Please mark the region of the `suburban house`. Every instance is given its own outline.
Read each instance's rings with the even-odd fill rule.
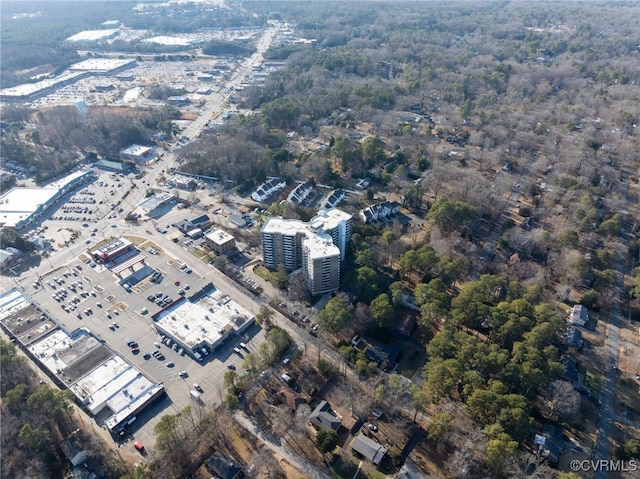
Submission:
[[[234,479],[241,477],[242,467],[237,464],[231,459],[219,451],[216,451],[205,463],[206,468],[212,473],[214,477],[222,479]]]
[[[346,196],[346,192],[341,189],[337,189],[330,192],[321,202],[321,208],[325,209],[329,209],[337,207],[343,200]]]
[[[264,183],[259,187],[251,194],[251,198],[255,201],[262,202],[268,198],[276,192],[281,190],[286,187],[286,181],[283,179],[277,178],[273,178],[268,181]]]
[[[574,306],[570,312],[568,320],[569,323],[580,326],[585,326],[589,319],[588,313],[586,308],[582,305],[578,305],[580,304]]]
[[[574,348],[578,350],[582,348],[584,344],[584,342],[581,331],[571,325],[568,329],[565,335],[565,340],[564,342],[567,347]]]
[[[384,202],[372,205],[360,211],[360,216],[364,223],[368,223],[386,218],[393,215],[398,213],[400,204],[397,202],[384,201]]]
[[[308,421],[317,429],[329,429],[336,430],[341,426],[341,421],[334,412],[327,401],[322,401],[313,411],[308,417]]]
[[[370,461],[375,465],[378,466],[386,454],[388,449],[384,446],[367,437],[361,431],[353,440],[351,444],[351,449],[366,459]]]
[[[290,388],[284,387],[275,394],[275,397],[283,404],[287,405],[291,410],[295,412],[300,405],[306,403],[305,399]]]
[[[313,189],[313,185],[308,182],[304,182],[295,187],[290,193],[287,198],[288,202],[293,204],[300,205],[309,195]]]
[[[546,424],[543,429],[542,434],[535,434],[534,443],[538,448],[538,454],[552,465],[558,464],[560,455],[564,450],[562,435],[562,429],[556,425]]]

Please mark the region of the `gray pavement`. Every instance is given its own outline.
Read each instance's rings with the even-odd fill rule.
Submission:
[[[619,303],[620,293],[624,285],[624,277],[623,272],[626,262],[626,253],[620,248],[616,282],[613,292],[613,297],[609,303],[610,307],[609,320],[605,342],[605,349],[606,361],[604,365],[605,371],[605,376],[601,398],[601,406],[596,443],[594,449],[594,461],[612,460],[612,437],[615,418],[615,404],[618,375],[617,362],[619,347],[619,318],[620,314]],[[595,471],[594,479],[605,479],[609,477],[609,471],[605,468],[600,468]]]

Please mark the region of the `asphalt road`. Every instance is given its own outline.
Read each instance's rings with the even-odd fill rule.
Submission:
[[[618,251],[619,257],[614,295],[610,302],[610,312],[605,343],[606,353],[605,376],[601,398],[601,407],[596,444],[594,450],[594,462],[612,459],[612,437],[615,418],[615,406],[617,383],[619,374],[617,370],[617,362],[619,347],[619,318],[620,314],[619,303],[620,293],[623,287],[624,279],[622,272],[626,263],[626,256],[624,250]],[[595,471],[594,479],[608,479],[609,471],[604,468],[600,468]]]

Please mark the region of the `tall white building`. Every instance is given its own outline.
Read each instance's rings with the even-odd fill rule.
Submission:
[[[288,272],[302,267],[305,278],[313,295],[337,290],[339,286],[340,266],[345,257],[352,230],[352,216],[340,210],[334,209],[321,211],[307,223],[299,220],[276,218],[268,218],[261,231],[264,266],[274,270],[282,264]]]
[[[302,241],[302,266],[304,275],[307,281],[308,288],[312,295],[317,295],[338,290],[340,282],[340,251],[333,243],[331,237],[325,234],[315,234],[307,233],[306,237]]]

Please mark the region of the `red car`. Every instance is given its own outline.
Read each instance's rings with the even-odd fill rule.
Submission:
[[[145,450],[144,446],[141,442],[137,441],[133,443],[135,448],[138,452],[143,453]]]
[[[177,281],[177,279],[174,283],[174,285],[179,286],[180,285],[180,281]]]

